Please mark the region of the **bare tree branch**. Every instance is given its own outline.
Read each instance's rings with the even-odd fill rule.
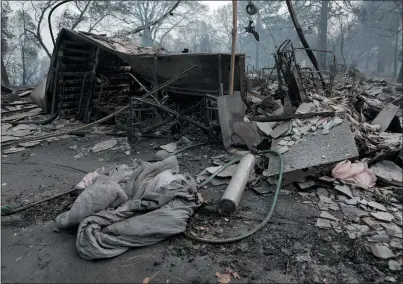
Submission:
[[[37,26],[36,33],[31,32],[33,31],[27,30],[27,31],[32,33],[38,41],[41,46],[44,50],[48,57],[51,58],[51,54],[50,52],[44,43],[42,38],[41,31],[41,27],[44,16],[47,10],[58,1],[52,1],[48,0],[40,9],[41,11],[38,19],[36,16],[37,24]],[[36,8],[33,2],[31,2],[31,3],[35,10],[36,12]]]
[[[78,9],[81,11],[81,12],[79,16],[75,22],[71,27],[72,30],[74,30],[78,25],[79,24],[83,21],[85,12],[86,12],[88,8],[92,2],[93,1],[89,0],[86,4],[83,10]],[[76,4],[77,8],[79,6]],[[77,3],[77,1],[75,2]]]
[[[159,18],[149,23],[147,23],[131,31],[125,33],[124,35],[131,35],[139,32],[156,24],[159,22],[160,22],[170,15],[178,6],[181,1],[182,0],[178,0],[171,8],[168,12],[164,14]]]

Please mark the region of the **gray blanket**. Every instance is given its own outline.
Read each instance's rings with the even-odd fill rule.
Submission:
[[[161,162],[151,163],[135,160],[132,167],[122,166],[112,169],[109,173],[96,176],[91,184],[86,187],[76,200],[70,210],[59,215],[56,219],[56,223],[61,227],[65,228],[79,224],[76,242],[77,249],[81,257],[88,259],[110,258],[123,253],[130,248],[151,245],[156,243],[168,237],[185,231],[188,218],[193,215],[195,209],[198,205],[196,183],[191,177],[178,174],[179,168],[176,156],[171,156]]]

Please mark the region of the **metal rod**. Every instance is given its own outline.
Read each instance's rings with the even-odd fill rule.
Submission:
[[[220,87],[219,97],[220,96],[224,96],[224,92],[223,85],[221,82]]]
[[[169,117],[169,118],[154,126],[152,126],[142,132],[143,134],[148,133],[149,133],[154,130],[176,119],[176,117],[174,116]],[[192,106],[184,110],[184,111],[179,114],[184,115],[186,114],[200,105],[203,101],[204,100],[200,100],[199,102]]]
[[[221,55],[222,54],[218,55],[218,95],[220,96],[222,80],[222,60]]]
[[[156,88],[150,91],[141,98],[146,98],[151,95],[161,90],[169,85],[180,78],[187,73],[198,67],[199,67],[199,65],[195,65],[191,67],[177,75],[165,82],[158,86],[156,86]]]
[[[133,97],[132,99],[140,102],[145,103],[160,109],[169,113],[183,120],[185,120],[206,132],[207,134],[209,130],[209,129],[200,123],[194,120],[182,115],[179,113],[165,106],[158,104],[155,103],[151,101],[145,100],[142,98]]]
[[[147,94],[149,91],[134,75],[130,73],[122,73],[129,76],[142,88],[142,89],[146,91]],[[160,103],[154,96],[150,96],[158,103]]]
[[[244,191],[250,175],[254,167],[256,159],[253,154],[248,154],[243,156],[226,189],[219,203],[218,208],[219,212],[224,213],[230,213],[235,212],[240,201]]]
[[[140,85],[140,87],[148,93],[149,91],[134,75],[130,73],[124,73],[122,74],[127,75],[131,77],[136,83]]]
[[[232,39],[231,58],[230,72],[229,85],[229,94],[232,95],[233,93],[234,84],[235,64],[235,56],[236,46],[237,26],[237,0],[232,0],[233,15],[232,32]]]

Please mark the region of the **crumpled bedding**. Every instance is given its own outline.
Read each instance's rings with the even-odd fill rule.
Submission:
[[[133,160],[133,168],[125,165],[114,168],[106,174],[99,173],[88,176],[83,184],[87,184],[84,190],[78,197],[69,211],[63,213],[56,217],[56,222],[59,227],[65,228],[79,225],[77,234],[76,245],[79,255],[86,259],[92,259],[109,258],[122,254],[130,248],[152,245],[168,237],[185,231],[189,217],[193,215],[194,211],[199,205],[197,194],[196,184],[192,177],[179,174],[179,167],[176,156],[171,156],[161,162],[152,163],[137,160]]]
[[[368,167],[367,163],[358,161],[352,162],[348,160],[345,160],[340,162],[333,168],[332,173],[332,177],[342,180],[347,183],[351,184],[364,189],[372,188],[376,183],[377,179],[374,173]]]

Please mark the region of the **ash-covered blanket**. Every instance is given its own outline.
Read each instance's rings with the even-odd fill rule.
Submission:
[[[87,175],[79,185],[85,188],[74,203],[70,210],[59,215],[56,219],[58,226],[64,228],[74,226],[79,224],[76,243],[77,250],[82,258],[89,259],[109,258],[122,254],[130,248],[152,245],[168,237],[185,231],[188,218],[193,215],[195,208],[199,206],[196,184],[192,177],[179,174],[179,166],[175,155],[159,162],[151,163],[134,159],[132,168],[126,165],[117,166],[110,169],[102,169]]]

